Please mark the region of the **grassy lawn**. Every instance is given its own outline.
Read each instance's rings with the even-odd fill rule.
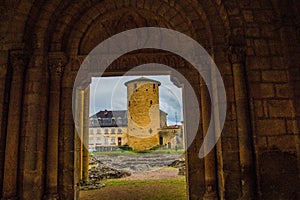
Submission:
[[[106,180],[102,182],[106,185],[103,189],[88,191],[82,191],[80,194],[80,199],[83,200],[116,200],[175,200],[182,200],[186,199],[186,188],[185,177],[179,177],[175,178],[171,178],[152,180],[132,180],[112,179]]]

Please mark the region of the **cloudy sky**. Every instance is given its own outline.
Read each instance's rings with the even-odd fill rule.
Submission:
[[[142,77],[140,76],[123,76],[121,77],[107,77],[93,78],[92,80],[90,94],[90,115],[94,114],[101,110],[127,110],[127,89],[124,83],[130,80]],[[144,77],[159,81],[161,82],[161,86],[159,88],[160,105],[160,109],[167,113],[168,113],[167,120],[168,125],[174,125],[176,122],[176,115],[177,117],[177,125],[182,121],[182,90],[174,85],[170,80],[170,76],[145,76]]]

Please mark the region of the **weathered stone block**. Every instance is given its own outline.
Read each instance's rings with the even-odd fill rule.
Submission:
[[[248,80],[251,82],[261,82],[261,72],[258,70],[254,70],[256,71],[249,71],[248,74]]]
[[[250,90],[250,94],[252,97],[259,98],[270,98],[275,97],[275,93],[273,84],[264,84],[262,83],[258,84],[254,83],[256,84],[252,84],[249,86]]]
[[[297,128],[296,130],[297,125],[297,121],[295,120],[287,120],[287,133],[290,133],[297,134]]]
[[[265,82],[287,82],[287,75],[286,71],[282,70],[270,70],[266,71],[262,71],[262,80]]]
[[[293,94],[291,88],[289,84],[276,84],[275,87],[276,93],[276,97],[283,98],[289,98],[293,96]]]
[[[270,117],[290,117],[294,116],[294,114],[293,105],[291,100],[271,100],[267,102],[268,106],[269,113]]]
[[[271,148],[277,148],[281,150],[282,151],[287,151],[287,150],[291,151],[296,151],[295,141],[295,137],[298,137],[294,135],[281,135],[279,136],[274,136],[268,137],[268,147]]]
[[[278,135],[285,133],[286,133],[286,129],[285,120],[279,119],[267,119],[265,120],[257,120],[256,123],[256,128],[255,132],[256,132],[258,136]]]
[[[266,69],[270,69],[271,67],[270,61],[268,57],[264,57],[250,56],[251,57],[247,57],[246,62],[246,68],[250,70],[257,70],[257,69],[261,70]]]

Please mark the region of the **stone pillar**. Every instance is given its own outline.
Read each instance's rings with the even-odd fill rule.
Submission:
[[[58,197],[58,148],[59,124],[59,110],[60,106],[61,84],[61,79],[66,61],[65,55],[61,51],[56,53],[49,53],[49,59],[48,63],[50,74],[50,92],[49,101],[48,128],[47,145],[47,149],[46,181],[45,194],[44,199],[54,200],[59,198]]]
[[[82,156],[82,179],[84,182],[88,182],[89,180],[88,174],[89,162],[89,150],[88,152],[89,146],[89,102],[90,90],[90,86],[88,86],[84,89],[84,93],[83,112],[83,146],[82,151],[83,149]]]
[[[10,88],[10,84],[11,70],[8,69],[8,51],[0,51],[0,193],[2,194],[3,183],[4,175],[4,167],[6,139],[6,127],[7,121],[8,105],[8,101]]]
[[[44,188],[45,160],[46,146],[47,118],[48,94],[49,90],[48,79],[48,67],[44,64],[46,63],[43,55],[39,54],[37,49],[36,54],[31,57],[30,63],[27,68],[25,75],[26,75],[26,80],[24,86],[24,95],[22,111],[22,128],[20,136],[19,158],[18,177],[18,191],[20,199],[29,199],[33,200],[42,199],[44,194]]]
[[[75,133],[74,128],[74,122],[72,112],[72,96],[73,86],[76,75],[74,72],[72,72],[69,65],[67,65],[64,71],[63,75],[61,93],[61,103],[59,115],[60,115],[59,140],[58,144],[59,146],[59,172],[58,177],[59,183],[58,181],[59,189],[59,198],[62,199],[69,200],[74,199],[76,189],[74,181],[74,137]]]
[[[247,88],[245,64],[246,51],[245,47],[244,36],[242,35],[235,35],[229,38],[229,59],[231,63],[233,72],[234,86],[235,97],[236,107],[236,111],[238,131],[239,149],[240,163],[241,175],[242,195],[241,199],[255,199],[256,194],[255,183],[255,176],[253,154],[252,155],[253,149],[252,133],[250,125],[250,117],[248,101],[249,101],[248,97]]]
[[[84,108],[84,91],[78,88],[76,88],[76,100],[75,105],[76,103],[75,112],[75,121],[76,129],[75,131],[77,139],[76,141],[76,145],[75,150],[76,148],[76,154],[75,154],[77,159],[76,162],[77,162],[78,178],[80,180],[82,180],[82,163],[83,143],[83,128],[84,122],[83,118]]]
[[[24,73],[26,65],[24,54],[20,51],[12,51],[10,54],[10,63],[13,71],[12,76],[10,91],[10,96],[7,127],[5,158],[4,169],[3,189],[2,194],[2,199],[17,199],[17,183],[18,171],[17,173],[18,165],[18,154],[20,131],[20,127],[22,103],[24,79]]]
[[[215,148],[213,148],[206,156],[204,159],[205,173],[205,184],[206,190],[203,199],[206,200],[214,200],[218,199],[217,192],[217,182],[216,161],[216,155]],[[203,129],[203,133],[206,134],[210,121],[210,116],[213,114],[211,108],[211,101],[206,84],[212,84],[210,83],[205,83],[203,79],[200,80],[201,98],[201,110]],[[205,150],[205,145],[204,148]]]

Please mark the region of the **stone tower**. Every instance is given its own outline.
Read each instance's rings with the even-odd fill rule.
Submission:
[[[127,88],[128,128],[128,143],[132,148],[142,150],[151,148],[159,143],[159,139],[158,132],[162,128],[160,116],[159,101],[159,87],[161,83],[157,81],[142,77],[142,78],[135,79],[127,82],[125,84]]]

